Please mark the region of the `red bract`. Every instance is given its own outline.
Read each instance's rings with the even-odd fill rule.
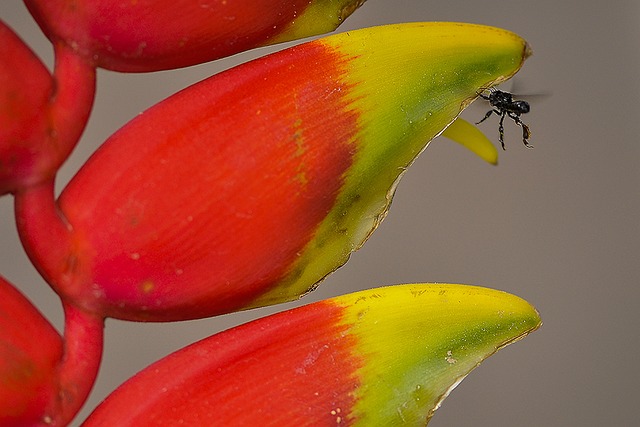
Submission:
[[[91,272],[91,278],[80,277],[83,283],[95,283],[109,316],[142,319],[197,317],[221,313],[242,307],[281,279],[332,207],[354,151],[353,136],[357,128],[357,113],[349,110],[344,91],[335,90],[336,80],[343,74],[340,57],[320,46],[284,53],[276,60],[258,61],[240,72],[221,75],[191,88],[152,108],[108,140],[64,191],[59,206],[82,240],[77,250],[78,268]],[[76,292],[89,293],[79,298],[90,302],[94,289],[84,286]],[[282,102],[297,97],[297,102]]]
[[[0,426],[23,426],[36,424],[43,416],[46,408],[57,394],[56,371],[62,357],[62,340],[59,334],[29,301],[0,276]]]
[[[62,45],[56,46],[56,65],[53,77],[27,46],[6,26],[0,20],[0,195],[21,190],[52,179],[59,167],[66,159],[77,142],[88,118],[94,96],[95,72],[84,61],[72,54]]]
[[[62,41],[100,67],[118,71],[139,72],[178,68],[212,60],[257,47],[332,31],[365,0],[199,0],[142,0],[136,1],[106,0],[97,1],[25,0],[26,5],[51,41]]]

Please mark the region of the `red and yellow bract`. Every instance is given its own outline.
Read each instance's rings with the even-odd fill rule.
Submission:
[[[359,30],[306,43],[238,67],[187,88],[143,113],[106,141],[68,185],[59,199],[59,211],[67,225],[56,230],[41,219],[48,205],[39,205],[36,192],[17,199],[18,223],[25,246],[55,290],[78,305],[101,315],[134,320],[163,321],[204,317],[298,298],[347,260],[351,252],[359,248],[385,216],[400,176],[432,139],[443,131],[477,94],[478,89],[506,79],[518,70],[528,53],[528,45],[515,34],[491,27],[452,23],[415,23]],[[51,222],[60,222],[59,213],[50,211]],[[55,234],[53,241],[33,237]]]
[[[521,338],[540,326],[540,319],[534,308],[522,299],[499,291],[463,285],[419,284],[378,288],[341,296],[263,318],[208,338],[176,352],[150,366],[125,383],[101,404],[83,427],[122,426],[222,425],[227,426],[336,426],[407,425],[424,426],[435,410],[453,387],[484,359],[506,345]]]

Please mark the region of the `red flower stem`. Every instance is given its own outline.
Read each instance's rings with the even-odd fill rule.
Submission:
[[[54,180],[49,181],[15,193],[15,213],[17,228],[23,247],[33,264],[47,282],[55,289],[68,287],[75,277],[74,269],[76,265],[73,248],[72,228],[58,209],[54,199]]]
[[[64,343],[64,351],[62,360],[58,370],[58,392],[57,399],[51,405],[44,418],[45,425],[52,426],[66,426],[73,418],[84,404],[95,382],[102,357],[104,339],[104,318],[88,312],[64,302],[65,320]]]
[[[77,143],[87,123],[92,107],[95,95],[96,85],[96,68],[77,53],[69,46],[61,42],[57,42],[54,47],[55,57],[54,77],[55,87],[51,101],[51,127],[50,134],[51,142],[56,144],[60,149],[62,162],[66,159]]]
[[[54,196],[54,185],[55,175],[60,165],[68,156],[76,145],[87,122],[94,99],[96,83],[96,68],[63,42],[57,42],[54,47],[55,53],[55,63],[54,76],[55,88],[51,96],[49,112],[49,139],[43,143],[55,147],[57,163],[48,177],[39,183],[15,193],[15,212],[18,229],[22,243],[30,259],[45,279],[54,289],[67,288],[77,275],[75,268],[77,264],[73,249],[71,227],[57,208]]]
[[[54,182],[57,169],[68,156],[76,145],[88,120],[95,94],[96,80],[95,67],[73,51],[69,46],[59,42],[55,44],[55,65],[54,74],[55,88],[50,101],[49,130],[48,140],[42,142],[54,146],[55,157],[59,162],[44,181],[15,193],[15,214],[18,231],[24,248],[34,265],[50,285],[57,290],[67,288],[78,280],[73,231],[71,226],[59,210],[55,201]],[[95,381],[100,364],[103,348],[104,317],[76,307],[63,300],[65,315],[64,352],[57,373],[58,388],[56,397],[49,405],[42,421],[46,426],[65,426],[72,420],[84,403]]]
[[[58,210],[54,199],[53,180],[15,194],[15,207],[17,226],[24,248],[36,267],[47,281],[55,288],[69,285],[74,277],[72,229]],[[57,397],[48,407],[42,425],[49,426],[65,426],[75,415],[85,401],[95,381],[102,356],[104,319],[101,315],[91,313],[63,301],[65,316],[64,347],[63,357],[58,368],[58,388]]]

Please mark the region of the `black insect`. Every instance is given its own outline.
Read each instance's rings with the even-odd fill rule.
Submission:
[[[490,88],[488,96],[483,93],[479,93],[480,97],[488,101],[493,108],[487,112],[483,119],[475,124],[480,124],[488,118],[494,113],[500,116],[499,129],[499,139],[503,149],[505,149],[504,138],[504,127],[503,123],[506,116],[508,116],[518,125],[522,128],[523,142],[527,148],[533,148],[528,141],[531,135],[529,127],[521,121],[520,116],[530,111],[530,106],[528,102],[521,100],[513,100],[512,94],[507,92],[501,91],[495,88]]]

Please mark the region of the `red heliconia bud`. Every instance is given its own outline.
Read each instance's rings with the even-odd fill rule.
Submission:
[[[60,335],[29,301],[4,279],[0,276],[0,426],[19,426],[36,425],[44,417],[46,408],[56,395],[56,370],[62,357],[62,340]]]
[[[9,27],[0,21],[0,195],[15,192],[52,179],[77,142],[87,120],[92,103],[95,84],[95,72],[85,61],[74,55],[63,45],[56,46],[56,68],[53,76],[36,56]]]
[[[143,72],[177,68],[205,62],[257,47],[332,31],[366,0],[199,0],[146,0],[132,1],[110,0],[93,1],[41,0],[25,0],[26,5],[49,38],[54,41],[61,40],[100,67],[123,72]]]

